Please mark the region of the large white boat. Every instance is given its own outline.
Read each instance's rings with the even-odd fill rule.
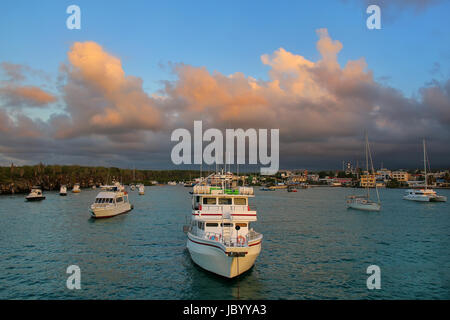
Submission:
[[[79,183],[75,183],[72,190],[73,193],[79,193],[81,192],[80,185]]]
[[[365,186],[366,192],[364,195],[352,195],[347,197],[347,208],[352,209],[366,211],[380,211],[381,207],[380,199],[377,185],[375,180],[375,187],[377,198],[377,202],[371,200],[370,198],[369,183],[367,182]],[[365,135],[365,149],[366,165],[366,169],[365,173],[367,177],[367,180],[369,180],[370,175],[374,175],[374,171],[372,158],[370,150],[370,145],[369,145],[367,133]],[[371,171],[369,171],[369,158],[371,165]]]
[[[406,194],[403,197],[403,199],[407,200],[423,202],[447,202],[447,197],[438,194],[432,189],[428,189],[427,161],[426,148],[425,138],[423,141],[424,168],[424,188],[416,189],[410,189],[406,190]]]
[[[121,191],[120,186],[116,185],[109,185],[101,186],[102,191],[98,194],[96,198],[94,203],[90,207],[90,212],[94,218],[106,218],[116,216],[131,211],[133,208],[129,201],[127,192]]]
[[[59,194],[62,196],[67,196],[67,186],[65,185],[61,185]]]
[[[248,202],[249,198],[254,197],[253,188],[245,187],[232,188],[227,186],[228,181],[219,178],[225,175],[211,174],[202,183],[194,186],[192,194],[192,207],[191,224],[187,227],[187,248],[193,261],[202,268],[219,275],[229,278],[235,277],[250,269],[254,264],[261,250],[262,234],[255,232],[250,224],[258,220],[256,211],[251,209]],[[210,181],[221,182],[214,185]]]
[[[30,192],[26,197],[26,200],[29,201],[38,201],[46,199],[44,195],[43,197],[43,193],[41,188],[37,186],[33,186]]]

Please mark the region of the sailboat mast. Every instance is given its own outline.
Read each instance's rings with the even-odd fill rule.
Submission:
[[[425,180],[425,191],[427,188],[427,178],[426,161],[426,152],[425,139],[423,139],[423,150],[424,160],[424,164]]]
[[[366,182],[367,197],[369,200],[369,181],[370,175],[369,175],[368,158],[368,139],[367,132],[365,132],[365,148],[366,164],[367,184]]]

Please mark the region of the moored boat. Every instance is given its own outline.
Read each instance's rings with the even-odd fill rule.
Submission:
[[[65,185],[61,185],[60,190],[59,192],[60,196],[67,196],[67,186]]]
[[[412,201],[425,202],[446,202],[448,197],[439,195],[432,189],[428,188],[427,162],[428,159],[426,153],[426,144],[424,138],[423,142],[424,170],[424,188],[416,189],[410,189],[406,190],[406,194],[403,197],[403,199]]]
[[[90,211],[93,218],[106,218],[115,216],[126,213],[132,210],[133,208],[129,201],[127,192],[122,192],[117,185],[111,185],[109,186],[102,186],[102,191],[97,195],[94,203],[90,207]]]
[[[44,197],[43,194],[42,189],[38,186],[33,186],[30,192],[26,197],[26,200],[29,201],[40,201],[45,199],[45,195]]]
[[[381,204],[378,189],[375,182],[375,187],[377,198],[377,202],[370,200],[369,182],[365,184],[366,194],[364,195],[352,195],[347,197],[347,208],[352,209],[366,211],[381,211]],[[373,176],[375,171],[374,171],[372,158],[367,133],[365,135],[365,147],[366,169],[365,174],[368,180],[370,176]],[[369,160],[370,158],[371,168],[370,166],[371,171],[369,171]]]
[[[251,224],[257,221],[257,212],[251,209],[248,202],[249,198],[254,197],[253,188],[248,187],[226,188],[226,180],[220,185],[211,185],[209,181],[218,179],[213,174],[208,177],[199,185],[194,186],[192,194],[192,208],[191,223],[187,229],[187,248],[194,263],[206,270],[228,278],[233,278],[249,270],[254,264],[261,250],[262,235],[253,230]]]
[[[145,193],[145,188],[144,184],[140,184],[138,188],[139,195],[144,195]]]
[[[79,193],[81,192],[80,185],[79,183],[75,183],[72,190],[73,193]]]

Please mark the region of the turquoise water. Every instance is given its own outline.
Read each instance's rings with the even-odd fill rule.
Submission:
[[[179,186],[147,187],[144,197],[133,191],[129,197],[135,208],[131,213],[104,220],[91,220],[87,209],[97,194],[96,190],[85,190],[81,193],[61,197],[56,193],[46,192],[47,200],[35,203],[24,202],[24,195],[0,196],[0,299],[264,299],[450,299],[450,203],[419,203],[402,200],[404,190],[386,189],[381,191],[383,207],[380,213],[369,213],[345,209],[345,196],[359,190],[344,188],[314,188],[292,193],[280,190],[273,192],[258,192],[253,202],[259,212],[259,222],[253,227],[264,234],[263,249],[253,269],[237,279],[227,280],[204,271],[193,264],[185,248],[186,236],[181,230],[186,218],[190,213],[190,189]],[[368,290],[366,286],[366,268],[373,263],[381,268],[381,290]],[[81,290],[68,290],[66,268],[70,265],[78,265],[81,269]],[[450,199],[450,189],[438,191]]]

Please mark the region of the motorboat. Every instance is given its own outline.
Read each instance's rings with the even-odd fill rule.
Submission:
[[[65,185],[61,185],[60,188],[59,195],[62,196],[67,196],[67,186]]]
[[[257,232],[252,228],[252,224],[257,221],[257,212],[249,206],[249,198],[254,197],[253,187],[239,187],[231,188],[228,181],[213,185],[211,181],[219,182],[217,176],[212,174],[194,187],[192,194],[192,206],[191,223],[184,229],[187,233],[187,248],[194,263],[206,270],[227,278],[233,278],[249,270],[254,264],[261,251],[263,235]]]
[[[129,212],[133,209],[133,205],[130,204],[128,197],[128,193],[120,190],[120,188],[116,185],[107,185],[105,186],[101,186],[102,191],[96,196],[95,201],[90,207],[90,211],[93,218],[106,218],[115,216]]]
[[[40,201],[45,199],[45,195],[44,197],[43,194],[42,189],[38,186],[33,186],[30,192],[26,197],[26,201]]]
[[[75,183],[72,190],[72,193],[80,193],[81,191],[80,185],[79,183]]]

